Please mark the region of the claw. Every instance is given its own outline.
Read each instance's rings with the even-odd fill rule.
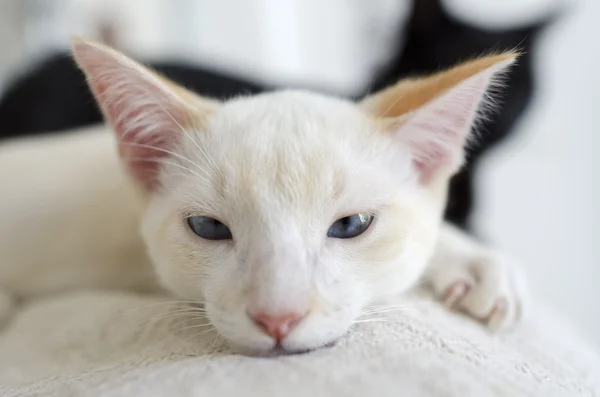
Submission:
[[[469,292],[470,286],[466,282],[462,281],[458,281],[451,285],[446,291],[444,300],[444,304],[447,308],[451,309],[455,308],[458,302]]]

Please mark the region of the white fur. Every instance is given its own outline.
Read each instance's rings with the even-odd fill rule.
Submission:
[[[153,279],[139,234],[139,220],[143,207],[134,186],[124,172],[115,152],[114,137],[103,126],[29,140],[6,142],[0,146],[0,184],[4,189],[0,199],[0,287],[19,298],[55,292],[74,287],[113,288],[147,288]]]
[[[270,351],[276,344],[247,315],[248,309],[276,316],[292,312],[308,314],[280,344],[287,351],[300,351],[325,345],[345,333],[367,305],[381,297],[405,291],[420,278],[436,245],[448,174],[428,184],[420,183],[413,165],[414,147],[386,131],[358,106],[347,101],[304,92],[284,91],[233,100],[212,108],[202,123],[183,125],[172,115],[204,111],[199,100],[193,110],[183,101],[167,101],[158,108],[148,107],[151,98],[137,98],[153,92],[161,82],[138,77],[145,70],[116,56],[103,59],[108,70],[86,68],[86,60],[96,60],[95,51],[79,58],[94,89],[94,74],[118,73],[116,87],[136,84],[149,87],[126,91],[132,97],[118,105],[121,113],[135,115],[132,122],[107,113],[121,136],[118,124],[134,125],[145,133],[160,134],[161,149],[171,154],[158,167],[159,189],[142,193],[120,167],[114,136],[101,128],[31,141],[14,142],[0,147],[0,184],[7,193],[0,198],[0,253],[0,287],[19,298],[76,287],[153,288],[151,262],[162,285],[180,298],[204,303],[211,323],[231,342],[253,352]],[[375,221],[363,235],[347,240],[326,238],[327,229],[339,218],[362,212],[374,213]],[[232,230],[232,241],[206,241],[193,234],[186,223],[187,216],[204,215],[219,219]],[[429,275],[440,293],[444,293],[443,258],[454,254],[442,244]],[[457,266],[470,266],[470,252],[479,257],[482,251],[475,244],[471,251],[459,251]],[[452,247],[457,234],[442,228],[441,242],[448,238]],[[110,95],[98,98],[106,112],[112,112]],[[490,306],[508,290],[495,287]],[[128,152],[121,151],[125,163],[129,165]],[[163,126],[159,130],[143,122]],[[410,121],[401,127],[411,131]],[[468,124],[458,128],[466,134]],[[460,280],[460,271],[451,281]]]
[[[389,167],[394,153],[385,142],[368,139],[372,123],[349,103],[306,93],[282,92],[232,101],[224,105],[202,132],[189,133],[205,151],[201,154],[194,143],[185,144],[179,153],[196,162],[200,167],[186,166],[203,175],[183,174],[181,168],[164,166],[162,179],[166,192],[153,196],[141,229],[164,285],[187,299],[205,301],[211,321],[225,337],[243,346],[267,350],[273,347],[275,342],[254,325],[245,312],[249,309],[276,314],[291,312],[311,312],[281,345],[286,349],[297,350],[320,346],[343,334],[372,296],[387,292],[400,292],[416,280],[429,255],[437,220],[436,212],[421,203],[430,200],[409,177],[410,163],[399,169]],[[386,216],[386,205],[404,205],[405,211],[422,215],[420,227],[431,231],[429,243],[418,233],[399,236],[403,245],[391,263],[365,263],[359,254],[372,242],[403,219]],[[331,224],[342,216],[367,211],[376,212],[377,219],[368,232],[353,240],[326,239],[325,235]],[[191,234],[182,215],[207,215],[219,219],[231,228],[235,242],[208,242]],[[382,268],[397,267],[398,272],[371,271],[371,267]],[[215,177],[222,181],[222,187],[215,189]],[[342,186],[338,197],[334,192],[336,183]]]
[[[525,283],[525,277],[520,266],[510,257],[482,245],[449,224],[443,224],[437,246],[426,270],[426,276],[430,281],[435,292],[443,299],[447,299],[452,287],[463,285],[468,289],[460,292],[452,306],[466,312],[472,316],[487,323],[489,327],[495,330],[510,327],[523,318],[526,314],[529,303],[528,289]],[[498,304],[503,304],[503,308],[498,308]]]

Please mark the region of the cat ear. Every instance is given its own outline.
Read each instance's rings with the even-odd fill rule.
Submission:
[[[424,185],[440,173],[451,174],[457,171],[462,163],[464,155],[464,148],[477,115],[483,106],[489,90],[516,60],[517,53],[506,53],[482,58],[464,63],[448,70],[425,78],[404,80],[389,88],[366,98],[362,103],[362,107],[381,121],[384,129],[410,148],[413,164],[419,175],[420,180]]]
[[[161,163],[187,134],[186,129],[193,129],[218,106],[215,102],[201,98],[169,81],[122,54],[102,44],[74,37],[72,44],[72,49],[75,60],[86,76],[89,85],[104,115],[106,121],[111,125],[117,136],[120,156],[135,179],[148,190],[157,189],[157,178]]]

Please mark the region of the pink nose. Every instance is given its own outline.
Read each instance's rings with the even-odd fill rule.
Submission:
[[[277,316],[267,314],[260,312],[249,314],[252,320],[268,335],[274,338],[279,342],[284,339],[305,316],[295,313],[289,313]]]

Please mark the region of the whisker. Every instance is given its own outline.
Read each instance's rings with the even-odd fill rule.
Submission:
[[[133,143],[123,143],[123,145],[137,147],[145,148],[153,150],[156,150],[176,157],[188,162],[196,167],[202,171],[206,171],[202,167],[193,161],[186,157],[173,151],[161,148],[156,146],[144,144],[137,143],[131,142]]]
[[[214,350],[217,344],[217,343],[221,337],[219,333],[217,332],[214,340],[213,341],[211,348],[211,350]]]
[[[377,322],[390,322],[390,319],[384,318],[373,318],[375,319],[370,319],[358,320],[354,321],[354,324],[362,323]]]
[[[201,312],[202,316],[198,316],[198,312],[191,310],[177,310],[179,311],[165,313],[152,317],[143,323],[141,326],[143,328],[169,318],[184,316],[191,316],[188,318],[208,318]]]
[[[206,312],[204,308],[196,308],[191,306],[189,307],[183,307],[179,309],[175,310],[169,310],[165,313],[160,313],[163,314],[169,314],[184,313],[205,314]]]
[[[187,130],[180,125],[180,124],[175,121],[177,125],[180,129],[191,141],[204,157],[210,164],[214,169],[218,169],[219,168],[214,161],[198,143],[197,141],[193,139],[191,135],[187,132]],[[190,124],[194,125],[193,121],[194,119],[190,114],[188,110],[188,118],[191,122]]]
[[[142,309],[159,306],[170,305],[196,304],[200,303],[198,301],[186,300],[183,300],[179,301],[174,301],[160,302],[149,304],[143,305],[138,307],[127,309],[121,313],[128,313],[132,311],[142,310]]]
[[[176,118],[165,108],[161,102],[162,101],[156,101],[156,103],[161,109],[169,118],[180,130],[180,131],[184,133],[197,148],[202,151],[202,150],[199,145],[192,137]],[[189,119],[193,119],[192,118],[190,114],[189,111],[187,111],[187,115]],[[147,92],[150,96],[152,94],[151,93],[148,89]]]
[[[361,314],[356,318],[360,319],[371,318],[371,316],[378,315],[389,315],[394,313],[398,313],[406,315],[410,314],[412,313],[408,310],[404,308],[399,308],[395,309],[391,309],[383,310],[376,311],[376,310],[366,313]],[[413,311],[412,314],[416,314]]]
[[[405,310],[410,310],[410,307],[406,305],[403,305],[399,306],[390,306],[376,307],[366,310],[362,311],[362,315],[368,315],[376,313],[382,313],[398,311]]]
[[[180,342],[179,346],[180,346],[185,343],[192,339],[196,338],[204,334],[215,331],[217,329],[213,327],[202,331],[193,335],[192,335],[189,337]]]
[[[369,305],[364,308],[363,309],[364,312],[375,310],[387,309],[388,308],[408,307],[410,305],[407,303],[402,303],[386,304],[383,303],[379,304],[375,304]]]
[[[184,319],[173,324],[172,327],[177,328],[182,325],[193,321],[199,321],[197,320],[204,321],[210,321],[209,317],[207,315],[204,315],[200,316],[192,316],[188,318],[184,318]]]
[[[189,315],[192,313],[186,312],[180,312],[178,313],[169,313],[158,316],[151,317],[151,318],[141,324],[142,329],[143,328],[169,318],[178,317]]]
[[[213,325],[211,323],[207,323],[205,324],[193,325],[180,328],[179,328],[174,332],[179,332],[183,331],[187,329],[202,328],[209,327],[213,327],[210,329],[215,329]]]
[[[205,177],[190,169],[189,168],[173,162],[170,162],[160,158],[152,158],[136,157],[132,157],[128,159],[130,160],[142,162],[151,162],[168,165],[176,167],[182,169],[191,173],[198,177],[201,180],[207,183],[209,183],[208,179]]]

